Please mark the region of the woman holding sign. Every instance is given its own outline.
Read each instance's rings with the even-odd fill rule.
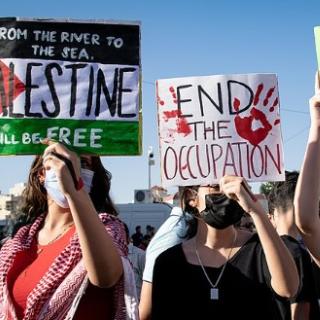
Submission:
[[[319,207],[320,185],[320,85],[319,72],[317,72],[315,79],[315,95],[309,100],[310,108],[311,125],[309,132],[309,137],[304,158],[295,193],[295,213],[296,223],[301,233],[304,242],[315,262],[320,266],[320,228]]]
[[[33,163],[25,193],[25,202],[24,211],[30,223],[19,229],[14,237],[6,242],[0,252],[0,319],[126,319],[126,311],[124,297],[124,274],[127,269],[125,236],[122,223],[115,217],[109,214],[97,214],[96,210],[112,213],[116,212],[109,197],[110,174],[103,168],[99,157],[83,157],[81,165],[79,158],[62,144],[46,140],[48,145],[42,157],[38,155]]]
[[[193,214],[195,223],[189,229],[189,240],[166,251],[160,255],[156,261],[154,270],[152,300],[152,319],[262,319],[269,320],[282,319],[277,305],[275,301],[276,297],[288,298],[294,296],[298,290],[299,282],[298,275],[294,260],[269,221],[266,214],[259,203],[249,189],[245,180],[241,177],[225,176],[220,183],[220,190],[224,193],[217,193],[213,187],[190,187],[185,188],[182,198],[185,211]],[[237,230],[233,225],[240,220],[245,212],[252,216],[258,234],[253,234],[244,230]]]

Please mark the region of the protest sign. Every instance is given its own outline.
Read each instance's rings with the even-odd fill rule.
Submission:
[[[242,176],[249,181],[272,181],[284,179],[283,151],[281,135],[279,111],[279,99],[276,74],[249,74],[247,75],[213,76],[167,79],[157,81],[157,96],[162,183],[164,187],[194,185],[205,185],[217,183],[221,177],[228,174]]]
[[[43,147],[39,142],[40,138],[52,138],[66,143],[80,153],[107,155],[136,155],[141,153],[140,116],[140,96],[141,92],[140,81],[140,27],[138,23],[128,23],[101,21],[88,21],[22,20],[14,18],[1,18],[0,23],[0,154],[37,154],[43,152]]]
[[[318,65],[318,69],[320,70],[320,26],[318,26],[314,28],[315,39],[316,49]]]

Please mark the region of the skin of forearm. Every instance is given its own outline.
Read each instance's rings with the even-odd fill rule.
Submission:
[[[88,273],[88,277],[91,283],[99,287],[109,288],[116,284],[123,272],[121,258],[114,244],[112,239],[107,232],[94,208],[89,196],[83,189],[79,191],[75,191],[75,193],[67,196],[71,211],[79,238],[80,245],[82,250],[83,259],[85,267]]]
[[[305,234],[311,233],[315,225],[314,221],[319,219],[319,209],[320,181],[320,128],[317,126],[312,126],[310,130],[308,143],[301,171],[299,177],[296,189],[294,202],[296,223],[298,227]]]

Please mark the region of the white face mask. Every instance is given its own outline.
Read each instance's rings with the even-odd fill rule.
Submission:
[[[67,199],[60,189],[59,186],[58,180],[56,176],[55,171],[52,169],[48,170],[46,170],[46,174],[44,184],[45,189],[46,189],[48,194],[60,207],[65,208],[69,208],[69,205]],[[92,181],[94,173],[93,171],[86,169],[81,169],[81,177],[83,181],[84,185],[84,189],[89,193],[91,189]]]
[[[84,189],[85,189],[87,193],[90,193],[92,185],[93,175],[94,177],[94,172],[92,170],[81,168],[81,177],[83,181],[84,185]]]

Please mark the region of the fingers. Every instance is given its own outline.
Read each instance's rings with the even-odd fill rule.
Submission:
[[[47,138],[43,138],[45,139],[41,139],[41,143],[49,146],[53,144],[59,142],[53,139]]]
[[[320,92],[320,82],[319,75],[319,71],[317,71],[315,75],[315,94],[319,94]]]
[[[78,184],[78,180],[77,173],[79,174],[80,166],[79,159],[75,153],[71,151],[65,146],[61,143],[51,139],[46,138],[40,142],[49,146],[44,150],[43,159],[43,163],[46,170],[50,169],[50,163],[54,163],[56,169],[60,167],[60,169],[65,165],[68,169],[76,188]]]
[[[41,143],[49,146],[45,149],[43,156],[45,157],[46,155],[47,154],[54,151],[55,152],[60,154],[69,159],[70,159],[72,154],[75,154],[71,151],[65,146],[60,142],[54,140],[52,139],[46,138],[42,140],[41,139]]]
[[[316,108],[320,107],[320,91],[318,91],[314,96],[310,98],[309,103],[309,104],[312,108]]]
[[[246,180],[242,177],[234,176],[230,176],[228,175],[221,178],[220,183],[220,188],[228,197],[233,199],[238,200],[240,194],[243,190],[246,194],[248,194],[252,201],[256,202],[257,200],[253,193],[252,192]]]

